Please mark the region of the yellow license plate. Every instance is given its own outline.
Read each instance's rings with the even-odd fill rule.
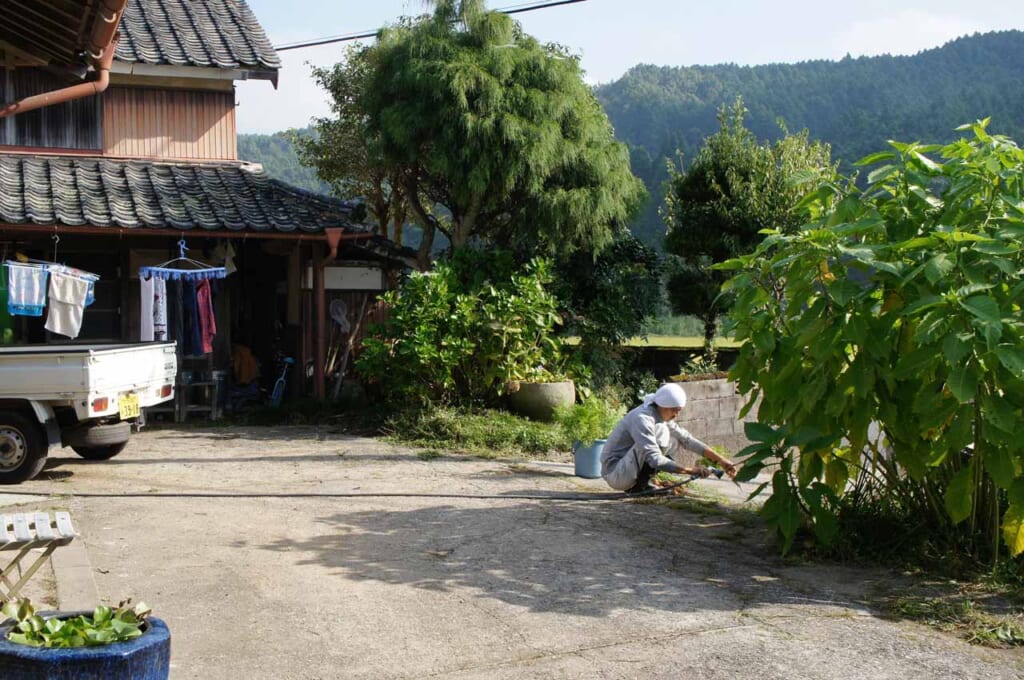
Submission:
[[[140,409],[138,395],[134,393],[126,393],[121,395],[118,400],[119,416],[123,420],[140,416]]]

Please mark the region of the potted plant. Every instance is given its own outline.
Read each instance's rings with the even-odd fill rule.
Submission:
[[[576,398],[575,382],[569,378],[541,371],[537,371],[526,378],[510,381],[506,387],[509,407],[513,412],[534,420],[549,422],[556,419],[555,413],[558,409],[572,406]]]
[[[606,438],[625,413],[624,407],[614,404],[606,399],[596,395],[590,395],[580,403],[556,409],[556,419],[568,438],[573,440],[574,468],[576,476],[587,478],[596,478],[601,476],[600,458]]]
[[[140,680],[165,680],[169,676],[170,636],[166,623],[149,615],[150,610],[143,602],[133,606],[128,601],[114,608],[99,605],[91,612],[37,612],[28,600],[13,600],[3,604],[0,614],[8,618],[0,624],[0,666],[4,680],[129,678]]]

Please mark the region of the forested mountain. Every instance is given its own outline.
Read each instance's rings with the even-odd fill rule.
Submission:
[[[780,137],[779,118],[794,132],[807,128],[812,138],[831,143],[834,159],[843,161],[843,169],[849,171],[851,162],[885,147],[886,141],[950,141],[957,126],[991,116],[990,132],[1007,134],[1024,144],[1024,31],[1007,31],[965,37],[913,56],[889,56],[744,67],[731,64],[687,67],[636,66],[616,81],[595,88],[615,128],[617,136],[631,147],[633,172],[643,179],[651,194],[647,208],[634,226],[635,233],[647,242],[659,245],[664,231],[658,212],[662,197],[661,183],[666,179],[665,161],[681,151],[685,160],[693,157],[705,138],[717,130],[717,109],[741,96],[750,112],[745,123],[762,141]],[[301,167],[284,133],[272,135],[239,135],[240,157],[263,163],[270,175],[311,190],[327,191],[311,169]]]
[[[793,133],[807,127],[812,138],[831,143],[834,159],[843,161],[843,170],[850,171],[850,164],[869,153],[884,149],[887,140],[941,142],[954,138],[956,126],[991,116],[990,132],[1007,134],[1024,144],[1024,31],[1006,31],[960,38],[941,47],[910,56],[886,56],[746,67],[729,64],[712,66],[678,67],[636,66],[618,80],[595,89],[614,126],[617,136],[631,146],[633,171],[646,182],[652,199],[633,230],[645,241],[658,244],[665,230],[656,211],[661,201],[661,184],[667,177],[664,160],[681,151],[685,160],[693,157],[707,136],[717,130],[717,109],[741,96],[749,111],[745,124],[761,141],[780,137],[779,118]]]
[[[262,163],[268,174],[275,178],[301,188],[321,193],[329,193],[329,187],[318,178],[314,169],[301,165],[290,140],[291,133],[311,134],[310,128],[301,130],[276,133],[272,135],[252,134],[238,134],[238,157],[247,161]]]

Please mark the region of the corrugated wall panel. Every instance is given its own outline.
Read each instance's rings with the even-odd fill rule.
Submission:
[[[184,160],[236,160],[237,154],[233,92],[189,91],[112,87],[103,95],[104,113],[104,155],[123,157],[179,159]]]

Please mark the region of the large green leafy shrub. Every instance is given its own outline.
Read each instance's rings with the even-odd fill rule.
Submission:
[[[988,134],[985,121],[960,129],[973,134],[944,147],[891,142],[892,150],[865,158],[860,164],[873,167],[866,185],[826,183],[803,202],[813,220],[797,233],[771,232],[754,253],[731,260],[725,267],[735,274],[725,287],[737,296],[732,318],[737,339],[745,341],[731,374],[751,401],[760,395],[759,424],[750,425],[748,434],[759,443],[748,449],[742,478],[752,478],[768,462],[779,462],[764,513],[789,547],[804,516],[809,519],[818,537],[827,542],[836,537],[838,499],[866,477],[913,510],[915,525],[969,554],[995,562],[1003,541],[1014,556],[1024,551],[1024,439],[1019,434],[1024,397],[1024,154],[1011,139]],[[869,436],[877,426],[882,438]]]
[[[364,341],[363,352],[357,364],[360,373],[392,400],[413,403],[495,403],[510,383],[519,380],[543,380],[561,376],[564,369],[561,341],[552,332],[560,321],[555,297],[546,289],[552,281],[548,262],[539,258],[517,268],[510,254],[459,249],[451,260],[437,262],[429,272],[412,274],[397,291],[388,292],[383,299],[390,309],[389,318]]]

